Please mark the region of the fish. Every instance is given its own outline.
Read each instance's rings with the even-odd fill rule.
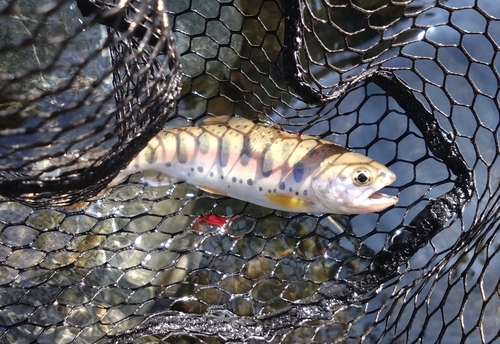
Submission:
[[[114,180],[110,185],[115,185],[132,174],[143,172],[142,182],[152,186],[168,185],[179,182],[187,182],[209,193],[230,197],[280,211],[315,214],[357,214],[378,212],[393,205],[398,201],[397,197],[378,192],[396,180],[396,175],[385,166],[364,155],[357,153],[331,141],[299,133],[294,133],[236,116],[220,116],[207,119],[201,125],[172,128],[160,131]]]

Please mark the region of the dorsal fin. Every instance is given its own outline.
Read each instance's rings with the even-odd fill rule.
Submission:
[[[202,125],[207,125],[222,124],[226,125],[231,128],[236,128],[246,126],[252,127],[256,124],[254,122],[245,118],[239,116],[235,116],[231,117],[231,116],[224,115],[222,116],[210,117],[203,120]]]
[[[256,123],[251,120],[238,116],[220,115],[222,116],[208,117],[201,122],[202,125],[226,124],[230,127],[234,127],[237,125],[252,125]],[[279,130],[285,131],[280,124],[273,122],[268,119],[262,122],[259,118],[259,122],[257,124]]]
[[[221,115],[223,116],[208,117],[203,120],[202,120],[201,124],[203,125],[222,124],[227,124],[231,118],[230,116],[226,115]]]
[[[259,115],[258,120],[260,124],[273,128],[279,130],[286,131],[283,129],[283,125],[273,121],[270,117],[262,115]]]

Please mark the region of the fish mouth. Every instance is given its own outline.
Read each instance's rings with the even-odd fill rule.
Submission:
[[[372,213],[373,212],[380,211],[388,207],[394,205],[398,201],[398,197],[390,195],[377,191],[368,194],[368,196],[365,200],[365,203]],[[383,171],[379,171],[378,175],[384,179],[381,186],[385,187],[393,183],[396,179],[395,173],[390,172],[388,173]],[[381,190],[380,186],[377,190]]]
[[[368,196],[368,199],[373,200],[381,200],[396,199],[397,202],[397,197],[395,196],[390,195],[378,192],[375,192]]]
[[[366,207],[369,212],[375,212],[380,211],[388,207],[394,205],[398,201],[398,197],[386,194],[379,192],[374,192],[368,196],[365,202]]]
[[[348,210],[344,213],[353,214],[363,214],[368,213],[379,212],[393,205],[398,201],[398,197],[371,190],[366,190],[365,192],[355,199],[355,201],[348,204]]]

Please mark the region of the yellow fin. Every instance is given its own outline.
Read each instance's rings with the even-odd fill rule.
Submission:
[[[197,185],[198,188],[206,192],[218,195],[228,196],[225,193],[220,190],[213,188],[210,187]]]
[[[296,212],[304,211],[304,209],[310,208],[313,204],[310,202],[305,200],[290,196],[274,194],[267,194],[266,197],[268,200],[278,205],[291,211],[298,211]]]
[[[204,125],[217,124],[224,124],[228,122],[231,118],[230,116],[226,115],[221,115],[223,116],[209,117],[207,118],[202,121],[203,126]]]

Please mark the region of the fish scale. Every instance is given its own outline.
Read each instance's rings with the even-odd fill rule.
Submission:
[[[181,181],[195,185],[204,191],[235,198],[273,209],[295,212],[316,213],[361,213],[381,210],[395,203],[398,198],[376,192],[394,181],[396,177],[389,169],[368,157],[351,151],[333,142],[306,135],[291,133],[239,117],[223,117],[210,118],[201,125],[168,129],[160,132],[136,158],[119,175],[112,184],[116,183],[132,173],[145,172],[143,181],[152,185],[163,185]]]

